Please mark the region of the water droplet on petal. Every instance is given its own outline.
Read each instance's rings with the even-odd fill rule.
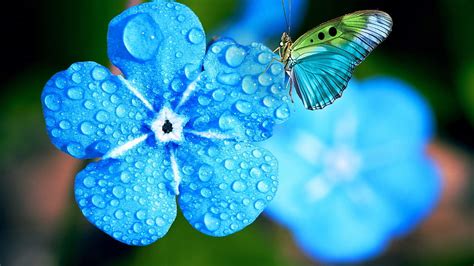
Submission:
[[[272,59],[273,55],[271,53],[267,52],[262,52],[264,53],[260,53],[258,57],[258,62],[263,65],[266,65],[270,63]]]
[[[237,181],[233,182],[232,186],[232,190],[235,192],[241,192],[245,191],[247,187],[244,182],[240,181]]]
[[[165,223],[164,219],[160,218],[162,217],[158,217],[155,219],[155,223],[159,226],[160,226],[160,227],[165,225]]]
[[[83,122],[80,126],[81,133],[83,133],[85,135],[90,135],[94,133],[95,132],[95,128],[94,124],[91,123],[86,121],[87,122]]]
[[[205,198],[209,198],[212,194],[211,190],[207,188],[202,188],[200,192],[203,197]]]
[[[60,128],[64,130],[70,129],[71,128],[71,124],[70,122],[66,120],[62,120],[59,124]]]
[[[83,153],[83,148],[80,144],[72,142],[73,143],[69,143],[66,148],[68,153],[74,157],[82,157]]]
[[[112,191],[113,195],[118,198],[123,198],[124,196],[125,191],[123,187],[119,186],[117,186],[112,189]]]
[[[68,89],[67,94],[68,97],[73,100],[78,100],[83,98],[83,90],[81,88],[75,87],[73,87]]]
[[[133,231],[136,233],[140,233],[142,229],[142,227],[143,227],[141,223],[135,223],[133,226]]]
[[[61,99],[58,95],[54,94],[48,94],[44,99],[44,103],[46,107],[52,111],[58,111],[61,107]]]
[[[240,113],[247,114],[251,112],[252,111],[252,107],[250,103],[246,101],[242,100],[240,100],[236,102],[235,107]]]
[[[91,200],[93,205],[99,208],[103,208],[107,205],[106,204],[102,196],[98,195],[94,195]]]
[[[250,172],[251,177],[256,178],[257,178],[257,179],[261,177],[262,173],[260,169],[254,167],[254,168],[251,169]]]
[[[257,200],[254,204],[255,209],[260,210],[262,210],[265,206],[265,202],[262,200]]]
[[[178,14],[177,19],[179,22],[184,22],[185,20],[185,16],[183,15],[179,15]]]
[[[116,114],[117,116],[122,118],[123,117],[127,114],[126,113],[127,107],[126,106],[122,104],[123,105],[119,105],[116,109]]]
[[[122,219],[124,217],[124,213],[123,210],[119,209],[115,211],[114,216],[118,219]]]
[[[198,175],[199,179],[204,182],[206,182],[210,180],[213,174],[213,168],[207,165],[203,165],[199,168]]]
[[[212,214],[208,213],[207,212],[204,216],[204,224],[206,228],[210,231],[216,231],[220,226],[220,221],[219,219],[214,217]]]
[[[222,115],[221,115],[218,122],[221,129],[226,130],[232,129],[238,125],[238,120],[228,112],[226,112]]]
[[[98,81],[104,80],[108,75],[108,71],[105,67],[101,66],[96,66],[92,71],[92,75],[93,79],[97,80]]]
[[[128,21],[123,31],[123,42],[126,48],[130,55],[139,60],[150,60],[156,55],[157,51],[162,39],[162,35],[158,25],[155,22],[152,17],[147,14],[138,14]]]
[[[101,88],[106,92],[111,94],[116,92],[117,90],[117,85],[113,82],[109,80],[102,82]]]
[[[243,48],[238,47],[234,45],[228,48],[226,52],[225,57],[227,64],[232,67],[237,67],[241,65],[245,58],[246,52]]]
[[[144,210],[140,210],[136,212],[136,215],[137,219],[142,220],[146,218],[146,212]]]
[[[251,76],[247,76],[243,78],[242,83],[242,89],[245,93],[250,94],[251,94],[255,93],[258,87],[258,85],[253,79]]]
[[[222,73],[217,76],[217,80],[222,84],[227,85],[236,85],[240,80],[240,75],[234,72],[235,73]]]
[[[109,115],[106,111],[102,110],[100,111],[98,111],[95,117],[98,122],[105,122],[109,119]]]
[[[276,76],[277,75],[278,75],[282,72],[283,68],[281,64],[275,64],[277,63],[273,64],[272,63],[271,69],[271,73]]]
[[[257,184],[257,188],[260,192],[265,193],[269,191],[270,187],[265,181],[259,181]]]
[[[272,84],[273,82],[273,78],[267,73],[261,73],[263,74],[259,75],[258,79],[259,83],[263,86],[268,86]]]
[[[87,176],[88,177],[84,178],[83,182],[84,186],[89,187],[87,188],[91,188],[95,186],[96,185],[95,180],[93,177]]]
[[[287,106],[285,105],[283,105],[277,109],[275,113],[276,118],[281,119],[285,119],[289,117],[289,110]]]
[[[81,83],[82,79],[81,74],[77,73],[74,73],[71,78],[73,81],[74,82],[78,84]]]
[[[214,91],[212,95],[213,99],[220,102],[225,100],[226,94],[225,90],[221,89],[218,89]]]
[[[198,44],[202,42],[204,38],[204,34],[201,29],[197,28],[194,28],[190,30],[188,34],[188,39],[191,43],[196,44]]]

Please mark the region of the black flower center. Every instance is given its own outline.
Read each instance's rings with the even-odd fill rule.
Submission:
[[[165,122],[162,127],[162,131],[166,134],[168,134],[172,132],[173,131],[173,127],[172,123],[168,120],[165,120]]]

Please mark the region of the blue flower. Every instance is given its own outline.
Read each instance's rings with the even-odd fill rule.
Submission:
[[[44,88],[42,100],[47,129],[52,142],[58,148],[74,157],[83,159],[102,158],[88,164],[76,177],[75,188],[76,199],[85,217],[96,226],[119,241],[132,245],[147,245],[165,236],[176,216],[176,196],[185,217],[197,230],[212,236],[224,236],[238,231],[251,224],[273,198],[277,188],[277,162],[269,152],[250,143],[270,138],[275,123],[283,122],[289,115],[284,82],[283,66],[276,61],[265,71],[275,55],[261,43],[243,46],[226,39],[216,41],[206,53],[205,35],[200,22],[193,12],[182,4],[159,0],[130,8],[110,22],[108,37],[108,51],[111,61],[123,72],[124,76],[112,75],[108,69],[94,62],[75,63],[67,70],[54,75]]]
[[[432,117],[429,107],[409,86],[399,81],[387,78],[377,78],[362,83],[352,82],[343,97],[331,107],[319,112],[301,111],[293,115],[282,130],[276,131],[274,137],[265,143],[264,147],[271,149],[280,162],[280,185],[278,193],[268,210],[268,215],[291,230],[299,246],[313,258],[331,262],[351,262],[366,259],[380,253],[387,245],[391,238],[405,234],[430,212],[439,197],[440,179],[436,167],[424,152],[432,133]]]
[[[227,26],[225,32],[217,35],[220,35],[230,37],[242,43],[250,43],[257,40],[260,41],[265,41],[270,38],[275,37],[279,39],[283,31],[288,31],[283,12],[284,9],[279,1],[271,0],[261,0],[257,1],[251,0],[242,0],[241,9],[241,14],[232,21],[228,22],[231,26]],[[292,17],[290,23],[292,28],[294,28],[302,22],[307,4],[307,0],[291,0],[291,14],[289,8],[289,1],[286,1],[287,14]]]

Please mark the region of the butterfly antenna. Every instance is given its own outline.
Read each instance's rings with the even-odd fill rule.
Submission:
[[[281,0],[283,11],[284,16],[287,28],[288,30],[288,34],[290,30],[290,27],[288,17],[286,11],[286,7],[285,0]],[[291,6],[291,0],[289,0],[290,2],[290,8]]]
[[[288,25],[287,24],[288,28],[288,33],[291,37],[291,26],[292,20],[291,22],[292,16],[292,0],[289,0],[289,18],[287,23]]]

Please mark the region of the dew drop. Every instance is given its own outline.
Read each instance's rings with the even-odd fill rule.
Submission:
[[[246,53],[244,49],[233,45],[228,48],[226,52],[225,57],[227,64],[232,67],[236,67],[240,66],[243,62],[245,58]]]
[[[270,187],[266,182],[262,180],[257,183],[257,188],[260,192],[265,193],[269,191]]]
[[[70,129],[71,128],[71,124],[70,122],[66,120],[62,120],[59,124],[59,127],[64,130]]]
[[[236,163],[235,161],[231,159],[228,159],[224,161],[224,167],[228,170],[232,170],[236,168]]]
[[[283,69],[281,64],[272,64],[271,69],[271,73],[276,76],[277,75],[279,75],[283,70]]]
[[[218,123],[219,123],[219,127],[223,130],[227,130],[232,129],[238,124],[238,120],[233,116],[229,113],[227,112],[220,116]]]
[[[124,213],[123,210],[119,209],[115,211],[114,216],[118,219],[122,219],[124,217]]]
[[[127,172],[122,172],[120,176],[121,181],[124,183],[129,183],[131,179],[131,175]]]
[[[155,220],[156,225],[157,225],[161,227],[165,225],[165,223],[164,219],[160,218],[162,217],[157,217]]]
[[[96,185],[95,180],[93,177],[87,176],[88,177],[84,178],[83,182],[84,186],[88,187],[86,188],[91,188],[95,186]]]
[[[218,90],[215,90],[212,94],[213,99],[220,102],[225,100],[226,94],[225,90],[221,89],[216,89]]]
[[[289,110],[287,106],[286,105],[282,105],[282,106],[278,108],[275,112],[275,114],[276,118],[281,119],[285,119],[289,117]]]
[[[135,223],[133,226],[133,231],[136,233],[140,233],[142,229],[142,227],[143,227],[141,223]]]
[[[95,127],[92,123],[85,121],[87,122],[83,122],[80,126],[81,133],[83,133],[85,135],[90,135],[94,133],[95,131]]]
[[[83,148],[80,144],[72,142],[67,145],[67,152],[74,157],[82,157],[83,153]]]
[[[82,79],[81,74],[77,73],[74,73],[71,78],[73,82],[77,83],[77,84],[81,83]]]
[[[204,38],[204,34],[201,29],[197,28],[192,28],[188,33],[188,39],[191,43],[196,44],[198,44],[202,42]]]
[[[252,155],[256,158],[261,158],[262,154],[260,150],[256,149],[252,151]]]
[[[270,63],[272,59],[272,54],[267,52],[262,52],[264,53],[260,53],[258,57],[258,62],[263,65],[266,65]]]
[[[119,186],[117,186],[112,189],[112,191],[113,195],[118,198],[123,198],[124,196],[125,191],[123,187]]]
[[[107,80],[102,83],[101,88],[106,92],[111,94],[116,92],[117,90],[117,85],[113,82],[109,80]]]
[[[137,219],[142,220],[146,218],[146,212],[144,210],[140,210],[135,213],[137,214],[135,214]]]
[[[265,202],[262,200],[257,200],[254,204],[255,209],[260,210],[262,210],[265,206]]]
[[[92,71],[92,75],[93,79],[97,80],[98,81],[104,80],[108,75],[108,71],[104,67],[100,66],[96,66]]]
[[[204,198],[208,198],[212,196],[212,194],[211,190],[207,188],[202,188],[200,192],[201,194]]]
[[[95,107],[95,106],[94,102],[90,101],[91,100],[86,100],[84,103],[84,107],[89,110],[93,110]]]
[[[105,122],[109,119],[109,115],[108,112],[107,112],[103,110],[99,111],[98,111],[95,117],[98,122]]]
[[[254,169],[253,167],[250,171],[251,178],[252,177],[257,179],[261,177],[262,173],[260,169],[254,167]]]
[[[259,75],[258,79],[259,83],[263,86],[268,86],[272,84],[273,82],[273,80],[271,76],[267,73],[261,73],[263,74]]]
[[[240,75],[234,72],[235,73],[222,73],[217,76],[217,80],[222,84],[227,85],[236,85],[240,80]]]
[[[242,181],[237,181],[233,182],[232,186],[232,190],[237,193],[245,191],[247,187]]]
[[[201,181],[206,182],[210,180],[213,174],[213,170],[210,166],[206,165],[202,165],[199,169],[198,172],[198,176]]]
[[[238,100],[235,105],[235,107],[240,113],[247,114],[251,112],[252,111],[252,107],[250,103],[246,101],[242,100]]]
[[[44,103],[46,107],[52,111],[58,111],[61,107],[61,100],[59,96],[55,94],[48,94],[44,99]]]
[[[255,93],[258,87],[258,85],[253,79],[251,76],[247,76],[243,78],[242,83],[242,89],[245,93],[250,94],[251,94]]]
[[[216,231],[220,226],[220,221],[217,217],[216,219],[212,214],[208,213],[207,212],[204,216],[204,224],[206,228],[210,231]]]
[[[83,98],[83,90],[81,88],[77,87],[73,87],[69,89],[68,88],[67,95],[68,97],[73,100],[78,100]]]
[[[185,20],[185,16],[183,15],[179,15],[178,14],[177,19],[179,22],[184,22]]]
[[[116,108],[115,112],[117,116],[123,118],[121,117],[125,117],[127,108],[124,104],[120,105]]]
[[[213,45],[211,49],[212,52],[216,54],[220,53],[222,50],[220,46],[218,45]]]
[[[107,205],[106,204],[102,196],[98,195],[94,195],[91,200],[93,205],[99,208],[103,208]]]
[[[125,47],[130,54],[132,56],[136,59],[141,60],[148,60],[152,59],[155,55],[162,39],[162,35],[158,26],[153,19],[153,18],[146,14],[140,14],[135,16],[129,21],[127,23],[123,31],[123,42]]]

